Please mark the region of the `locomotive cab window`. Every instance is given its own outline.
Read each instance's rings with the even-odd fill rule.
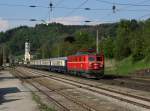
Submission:
[[[93,57],[89,57],[88,60],[91,61],[95,61],[95,58]]]

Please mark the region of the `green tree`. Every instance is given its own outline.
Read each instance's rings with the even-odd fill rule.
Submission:
[[[117,30],[117,37],[115,43],[115,58],[118,60],[120,60],[124,58],[129,56],[131,54],[131,50],[129,44],[130,39],[129,41],[130,26],[130,21],[126,20],[122,20],[119,24],[119,26]]]
[[[140,25],[141,24],[134,20],[131,20],[131,24],[130,22],[131,26],[130,39],[130,45],[133,61],[133,62],[143,59],[145,57],[144,52],[144,46],[145,42],[144,44],[144,38],[142,36],[143,33],[142,24]]]
[[[105,57],[109,58],[113,58],[114,56],[114,41],[112,37],[109,37],[103,40],[103,49]]]
[[[150,19],[148,19],[148,20],[144,22],[143,33],[142,39],[143,37],[144,39],[144,48],[143,51],[144,49],[144,54],[147,60],[150,61]]]

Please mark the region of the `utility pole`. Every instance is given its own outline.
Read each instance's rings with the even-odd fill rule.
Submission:
[[[51,18],[51,16],[50,18],[51,14],[52,10],[53,12],[53,4],[51,0],[50,0],[49,9],[50,7],[49,16],[49,23]]]
[[[2,49],[3,59],[3,65],[4,67],[6,62],[5,51],[5,47],[3,45]]]
[[[60,48],[58,44],[58,57],[60,57]]]
[[[99,54],[99,30],[97,28],[97,32],[96,36],[97,34],[96,39],[96,53]]]
[[[3,64],[3,50],[0,46],[0,68]]]

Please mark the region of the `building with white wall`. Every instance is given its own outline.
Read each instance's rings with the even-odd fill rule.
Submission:
[[[30,60],[31,57],[30,52],[30,43],[29,42],[25,42],[25,53],[24,58],[25,62],[31,61]]]

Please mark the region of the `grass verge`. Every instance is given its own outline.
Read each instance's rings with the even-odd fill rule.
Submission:
[[[39,96],[34,93],[32,93],[32,97],[35,102],[37,103],[40,110],[41,111],[56,111],[56,110],[48,106],[42,102]]]
[[[132,57],[129,57],[121,61],[116,62],[118,61],[113,62],[113,66],[112,64],[111,67],[107,67],[107,65],[106,63],[105,74],[109,74],[122,76],[126,76],[131,74],[139,70],[150,68],[150,62],[149,62],[144,59],[140,61],[133,63],[132,61]]]

